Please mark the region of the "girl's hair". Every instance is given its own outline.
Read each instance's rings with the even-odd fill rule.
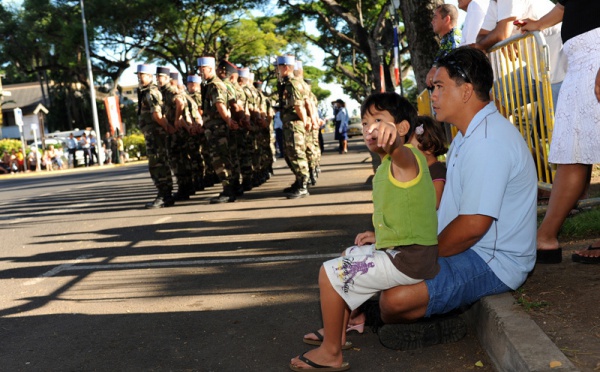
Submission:
[[[429,151],[436,157],[446,154],[448,150],[446,143],[446,136],[442,127],[441,123],[429,116],[418,116],[418,125],[415,130],[416,139],[419,143],[420,150],[425,151]]]
[[[382,93],[373,93],[365,99],[361,107],[361,118],[368,112],[371,113],[372,108],[379,111],[388,111],[394,119],[396,125],[406,119],[410,125],[410,128],[405,137],[404,142],[408,142],[412,135],[417,124],[417,120],[418,114],[416,110],[408,100],[396,93],[386,92]]]

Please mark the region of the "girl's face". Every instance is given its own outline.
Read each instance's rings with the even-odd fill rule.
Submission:
[[[380,124],[385,122],[390,123],[395,123],[394,117],[387,111],[381,111],[377,110],[374,106],[371,106],[365,113],[362,119],[362,130],[363,138],[366,144],[370,151],[377,153],[384,151],[379,147],[377,145],[378,131],[378,127]],[[369,131],[374,128],[370,134]]]

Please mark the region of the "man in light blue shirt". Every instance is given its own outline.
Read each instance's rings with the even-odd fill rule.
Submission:
[[[78,167],[77,166],[76,152],[78,143],[74,137],[73,133],[70,133],[68,140],[67,138],[68,158],[68,163],[73,165],[74,168]]]
[[[438,214],[438,239],[440,272],[436,277],[416,285],[395,287],[382,293],[380,300],[381,316],[386,323],[402,322],[449,312],[470,304],[485,296],[515,290],[523,283],[535,264],[537,179],[532,157],[523,139],[516,128],[499,114],[488,95],[494,81],[492,69],[484,53],[474,48],[466,47],[457,49],[439,60],[433,82],[432,104],[438,120],[453,124],[459,131],[447,155],[447,179]],[[387,324],[379,330],[380,341],[387,347],[405,349],[410,347],[405,340],[415,336],[419,346],[455,341],[464,335],[457,319],[445,318],[410,324]],[[427,336],[427,330],[436,330]]]

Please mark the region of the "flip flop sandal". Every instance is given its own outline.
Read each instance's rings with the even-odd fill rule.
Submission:
[[[576,253],[572,255],[572,261],[577,263],[592,264],[600,264],[600,256],[594,257],[588,257],[580,255]],[[592,247],[591,245],[585,250],[600,250],[600,247]]]
[[[320,371],[333,372],[340,372],[349,370],[350,366],[348,362],[343,362],[340,367],[335,367],[320,365],[312,361],[304,356],[305,352],[297,358],[313,368],[303,368],[295,366],[290,363],[289,367],[291,370],[299,372],[305,371],[313,369],[316,369]]]
[[[313,339],[305,338],[303,338],[303,342],[310,345],[319,346],[322,344],[323,340],[323,335],[319,334],[318,330],[311,333],[317,337],[317,340]],[[348,350],[353,348],[353,343],[349,341],[345,341],[347,342],[340,348],[343,350]]]
[[[562,248],[558,248],[556,249],[543,250],[539,249],[537,251],[536,260],[536,264],[558,264],[562,262]]]

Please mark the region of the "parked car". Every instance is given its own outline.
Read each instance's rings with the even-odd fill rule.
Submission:
[[[348,126],[348,138],[351,138],[355,136],[362,136],[362,123],[360,122],[360,118],[358,118],[358,123],[356,119],[357,118],[352,118],[349,125]]]

